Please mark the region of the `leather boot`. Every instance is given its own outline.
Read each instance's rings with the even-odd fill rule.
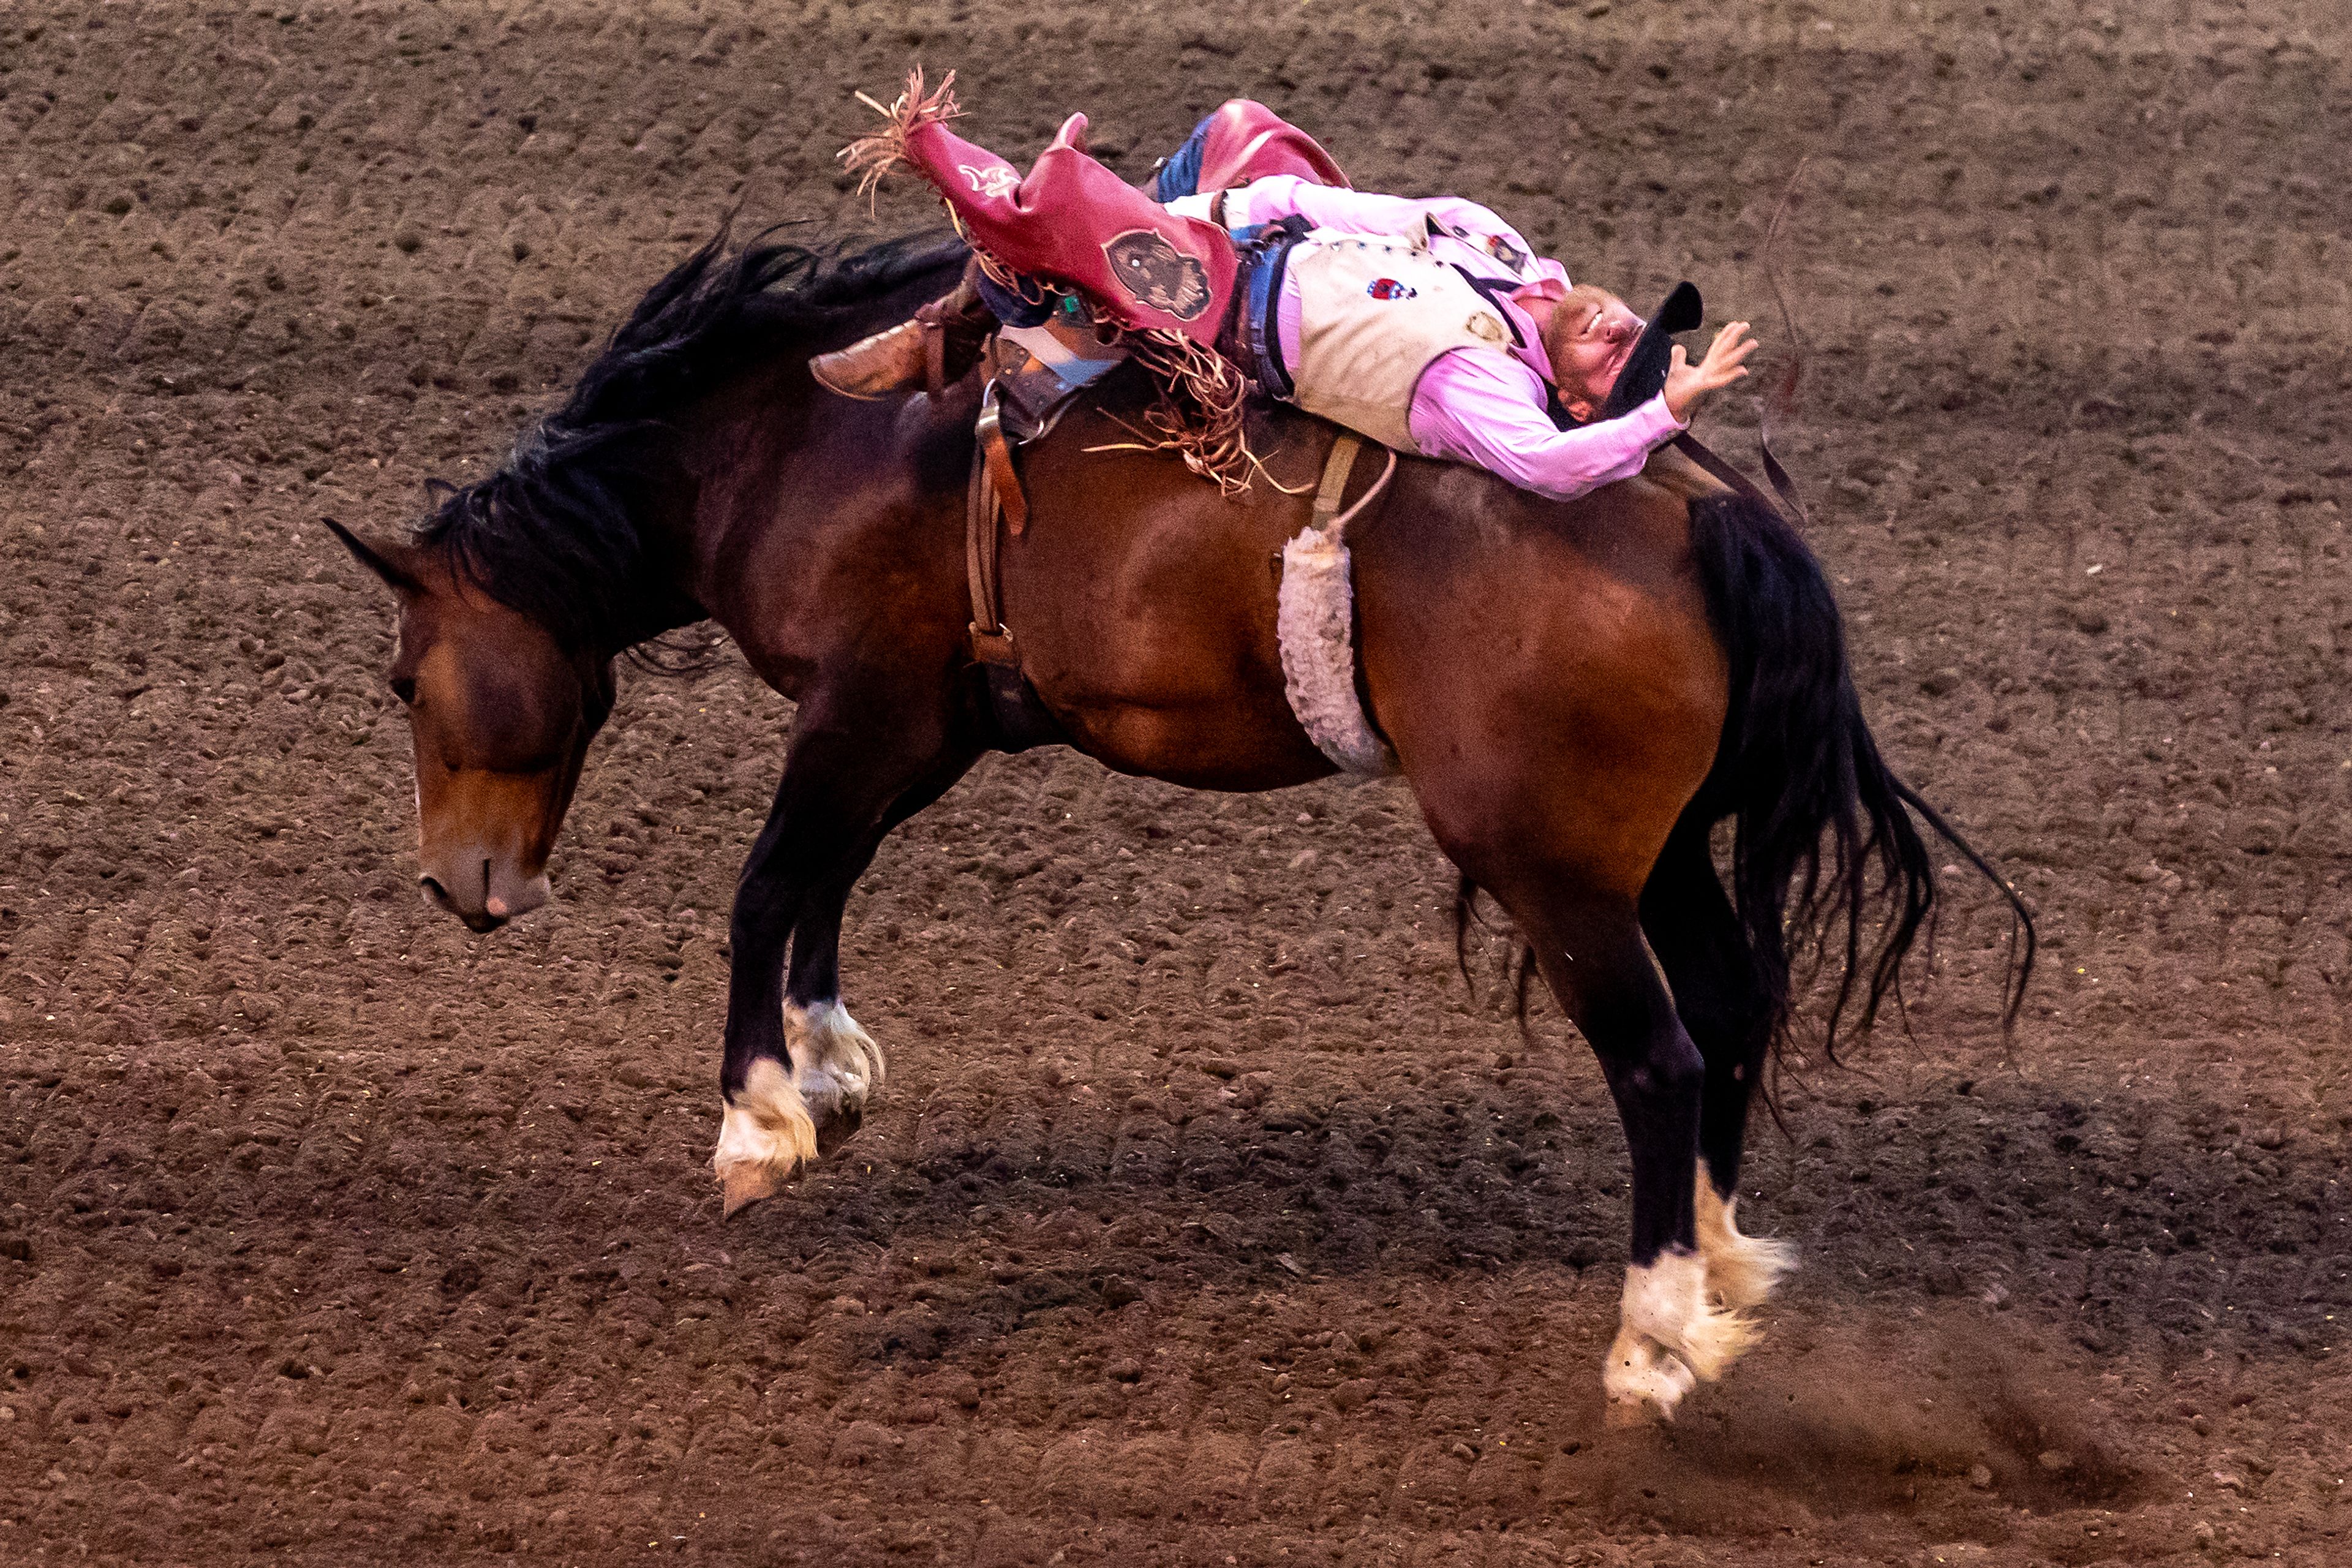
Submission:
[[[972,284],[976,264],[969,264],[962,279],[949,294],[920,308],[912,320],[872,335],[844,349],[816,356],[810,362],[813,376],[827,389],[853,399],[874,400],[921,387],[936,397],[971,368],[987,339],[1000,324]]]

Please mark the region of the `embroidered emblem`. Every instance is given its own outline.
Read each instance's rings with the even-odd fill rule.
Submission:
[[[1380,300],[1409,300],[1416,297],[1418,289],[1395,279],[1381,278],[1373,280],[1368,286],[1367,292],[1372,299]]]
[[[969,165],[959,165],[960,172],[964,175],[975,194],[988,199],[998,200],[1006,197],[1019,185],[1020,176],[1008,165],[998,164],[983,169]]]
[[[1506,336],[1505,323],[1498,318],[1486,311],[1475,311],[1470,316],[1465,324],[1466,330],[1473,335],[1488,343],[1500,343]]]
[[[1516,276],[1523,276],[1525,267],[1530,258],[1529,253],[1516,247],[1501,236],[1488,236],[1484,246],[1494,258]]]
[[[1103,243],[1102,249],[1120,287],[1142,304],[1184,321],[1195,320],[1207,309],[1211,293],[1205,268],[1198,259],[1181,251],[1166,237],[1147,228],[1126,231]]]
[[[1488,255],[1517,277],[1524,279],[1526,267],[1532,256],[1501,235],[1482,235],[1444,224],[1433,216],[1426,218],[1426,229],[1430,237],[1444,236]]]

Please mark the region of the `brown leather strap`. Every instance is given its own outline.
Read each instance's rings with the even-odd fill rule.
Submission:
[[[925,362],[925,382],[928,394],[936,402],[943,396],[946,385],[945,364],[946,341],[946,326],[935,304],[923,306],[918,312],[917,320],[921,328]]]
[[[1016,538],[1024,531],[1028,518],[1028,508],[1003,428],[998,384],[992,380],[986,389],[976,425],[977,445],[997,504],[1001,507],[1011,533]]]
[[[1794,521],[1801,528],[1809,526],[1810,516],[1794,482],[1772,449],[1770,438],[1770,422],[1769,418],[1759,426],[1758,440],[1760,458],[1768,478],[1778,494],[1794,514]]]
[[[1001,623],[1000,613],[999,552],[1000,492],[992,475],[989,435],[1001,446],[996,386],[992,380],[984,389],[980,420],[982,435],[976,450],[967,488],[967,573],[973,616],[969,628],[974,658],[983,664],[1017,669],[1018,660],[1012,632]]]
[[[1792,489],[1784,491],[1784,497],[1797,512],[1797,518],[1791,518],[1739,469],[1685,431],[1675,436],[1670,443],[1717,480],[1769,511],[1777,513],[1795,524],[1803,517],[1801,504],[1796,500]],[[1768,448],[1767,460],[1771,462]]]
[[[1342,433],[1328,453],[1319,489],[1313,504],[1310,525],[1318,533],[1324,531],[1339,510],[1346,487],[1363,443],[1354,433]]]

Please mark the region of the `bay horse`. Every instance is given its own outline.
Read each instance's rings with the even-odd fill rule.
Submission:
[[[730,1216],[857,1128],[883,1058],[840,1002],[839,937],[846,899],[888,831],[939,799],[990,749],[1014,749],[971,655],[963,512],[979,384],[863,403],[821,391],[806,362],[906,316],[950,284],[966,254],[952,239],[905,239],[844,255],[761,237],[737,249],[720,233],[652,288],[555,410],[529,427],[499,470],[463,488],[438,483],[431,517],[397,540],[328,525],[399,599],[398,643],[388,678],[414,731],[422,887],[429,901],[484,932],[546,901],[548,858],[593,737],[613,709],[616,656],[705,617],[725,628],[761,679],[798,705],[773,807],[743,867],[735,902],[716,1170]],[[1516,921],[1539,973],[1599,1058],[1632,1153],[1633,1228],[1620,1330],[1602,1378],[1615,1416],[1670,1415],[1696,1379],[1717,1377],[1756,1333],[1750,1312],[1793,1259],[1787,1245],[1740,1235],[1733,1213],[1750,1095],[1791,1017],[1791,964],[1809,943],[1838,968],[1825,1030],[1874,1017],[1935,905],[1934,867],[1906,805],[1953,837],[1883,762],[1857,702],[1834,599],[1818,563],[1780,514],[1664,451],[1641,476],[1559,504],[1465,467],[1408,458],[1352,530],[1363,690],[1443,852]],[[1308,499],[1267,483],[1229,500],[1166,454],[1131,449],[1147,384],[1118,374],[1022,458],[1033,522],[1002,555],[1002,603],[1036,698],[1072,746],[1113,769],[1207,790],[1276,790],[1332,773],[1286,703],[1271,559],[1307,518]],[[1272,405],[1252,414],[1254,448],[1312,479],[1334,428]],[[1727,889],[1710,833],[1733,823]]]

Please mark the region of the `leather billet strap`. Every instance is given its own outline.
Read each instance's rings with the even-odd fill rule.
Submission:
[[[973,612],[969,632],[973,656],[983,677],[987,708],[993,722],[995,748],[1014,752],[1036,745],[1066,742],[1067,738],[1022,672],[1013,635],[1001,619],[1000,527],[1016,506],[1024,522],[1027,514],[1000,421],[999,386],[992,377],[984,384],[976,446],[968,482],[966,542],[968,584]]]
[[[1768,511],[1779,512],[1785,521],[1801,529],[1810,520],[1791,480],[1766,444],[1759,439],[1768,475],[1788,510],[1776,505],[1742,471],[1690,435],[1686,430],[1674,436],[1668,443],[1720,482]]]
[[[1760,458],[1768,478],[1776,491],[1794,514],[1792,521],[1801,528],[1810,526],[1810,516],[1794,482],[1771,448],[1769,419],[1759,430],[1758,442]]]
[[[1011,455],[1010,445],[1003,428],[1000,387],[992,379],[984,391],[981,411],[976,421],[976,437],[980,456],[985,466],[992,493],[1013,535],[1018,538],[1028,521],[1028,509]]]
[[[920,329],[925,364],[925,385],[929,395],[936,402],[943,396],[947,383],[946,367],[946,342],[947,337],[946,300],[928,302],[917,310],[915,320]]]
[[[1001,621],[1001,584],[999,574],[1000,520],[1007,516],[1006,496],[1020,509],[1020,521],[1013,525],[1016,534],[1026,521],[1026,509],[1002,431],[996,383],[992,379],[984,388],[977,428],[977,444],[968,487],[966,555],[972,618],[969,628],[974,658],[984,665],[1018,668],[1013,634]],[[1001,463],[1003,478],[1001,485],[997,471]]]

